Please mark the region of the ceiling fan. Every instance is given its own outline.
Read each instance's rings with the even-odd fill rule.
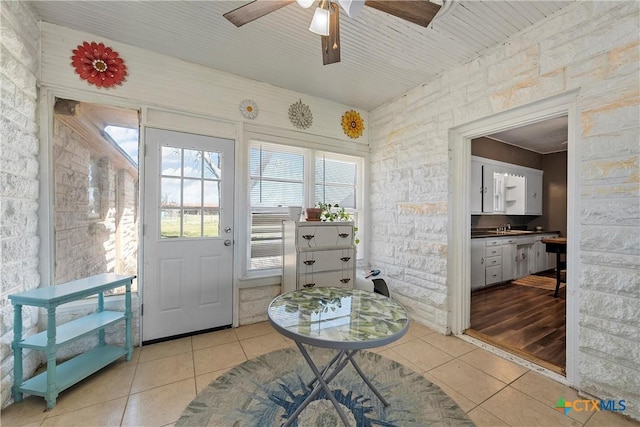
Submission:
[[[315,11],[309,30],[321,36],[322,52],[324,65],[340,62],[339,15],[340,5],[349,17],[353,18],[357,16],[365,5],[424,27],[428,26],[440,9],[442,5],[425,0],[402,0],[398,1],[392,0],[336,0],[318,0],[318,5]],[[302,7],[306,8],[311,7],[315,0],[255,0],[222,15],[235,25],[239,27],[288,5],[295,2]]]

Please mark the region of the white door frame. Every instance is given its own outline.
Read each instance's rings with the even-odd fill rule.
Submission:
[[[241,157],[239,153],[241,126],[237,122],[203,115],[173,110],[167,108],[142,106],[141,110],[140,129],[140,150],[144,153],[146,142],[145,136],[147,127],[174,131],[196,133],[202,135],[235,140],[235,149],[234,180],[235,184],[233,205],[234,209],[232,239],[237,243],[233,245],[234,270],[233,275],[233,303],[232,326],[236,328],[239,324],[239,291],[237,279],[238,275],[236,265],[239,258],[239,249],[238,226],[240,224],[238,202],[238,189],[242,181],[241,168],[239,164]],[[142,227],[139,227],[139,242],[140,240],[138,291],[141,304],[144,299],[144,272],[142,261],[145,255],[143,242]],[[144,192],[145,184],[145,157],[143,154],[140,158],[139,171],[139,186]],[[141,315],[138,330],[141,343],[142,341],[143,319]],[[144,196],[140,194],[140,212],[144,212]]]
[[[579,300],[580,254],[580,192],[580,124],[578,98],[579,90],[574,90],[526,105],[502,112],[450,129],[449,134],[449,202],[448,229],[449,243],[447,275],[450,292],[450,307],[448,322],[453,334],[462,334],[470,325],[470,234],[471,236],[469,190],[471,146],[471,139],[489,134],[523,126],[547,119],[568,115],[567,215],[567,274],[566,333],[567,341],[566,364],[567,379],[570,385],[579,386],[578,357],[579,317],[578,304]]]

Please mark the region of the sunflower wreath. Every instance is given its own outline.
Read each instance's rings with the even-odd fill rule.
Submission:
[[[351,138],[357,138],[361,136],[364,130],[364,124],[363,120],[358,112],[354,110],[348,110],[342,117],[342,127],[345,134]]]

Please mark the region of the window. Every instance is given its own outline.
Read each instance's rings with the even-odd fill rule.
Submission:
[[[138,165],[139,130],[136,128],[131,128],[109,125],[103,129],[106,134],[128,158],[133,164]]]
[[[221,158],[220,153],[163,146],[162,151],[160,230],[160,238],[194,238],[219,236]]]
[[[288,219],[288,206],[312,206],[319,202],[335,204],[345,207],[357,223],[364,158],[258,141],[252,141],[250,145],[250,184],[249,188],[250,210],[250,244],[248,268],[250,272],[267,271],[281,268],[282,258],[282,220]]]

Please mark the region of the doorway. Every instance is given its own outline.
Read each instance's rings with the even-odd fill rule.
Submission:
[[[63,283],[103,273],[138,275],[138,186],[139,176],[138,171],[139,121],[138,110],[59,98],[55,98],[53,116],[54,129],[52,141],[53,167],[53,225],[54,253],[53,274],[55,284]],[[124,293],[123,287],[107,291],[108,295]],[[132,290],[137,291],[137,280],[133,280]]]
[[[580,238],[577,184],[578,175],[579,144],[578,140],[579,118],[576,102],[578,91],[575,90],[507,111],[454,128],[450,129],[450,198],[449,223],[450,249],[448,255],[448,275],[451,292],[450,318],[451,332],[461,336],[470,326],[471,301],[470,246],[471,225],[470,220],[471,209],[469,200],[471,163],[471,140],[483,136],[562,116],[568,116],[567,171],[567,249],[566,266],[567,272],[566,283],[566,378],[570,384],[578,384],[577,360],[578,348],[578,289],[574,277],[580,275],[576,268],[580,254],[578,242]]]
[[[471,241],[472,279],[470,327],[465,333],[563,375],[566,359],[566,297],[564,265],[556,266],[555,254],[546,252],[545,238],[566,237],[567,139],[567,116],[561,116],[471,140],[472,166],[483,168],[485,181],[491,181],[493,197],[484,197],[482,209],[472,202],[471,227]],[[564,273],[557,297],[555,294],[555,271]],[[472,174],[472,196],[478,196],[474,185],[483,175],[481,170],[477,177]]]
[[[143,298],[143,342],[150,342],[177,336],[231,325],[233,310],[233,234],[234,140],[151,128],[147,128],[145,133],[146,153],[145,164],[144,221],[145,227],[143,232],[145,284]]]

